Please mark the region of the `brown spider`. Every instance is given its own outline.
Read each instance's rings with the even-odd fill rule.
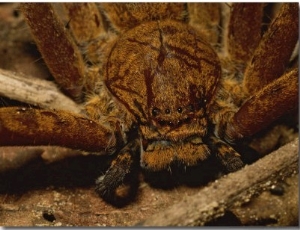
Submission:
[[[61,23],[50,4],[38,4],[24,3],[22,9],[38,46],[52,74],[64,92],[78,102],[79,113],[60,110],[5,107],[0,109],[0,145],[56,145],[93,152],[114,154],[115,158],[106,173],[96,180],[96,191],[105,199],[118,205],[132,193],[131,181],[136,179],[137,161],[142,169],[159,177],[158,172],[165,171],[172,173],[178,168],[183,168],[182,172],[195,167],[215,157],[228,173],[242,168],[244,164],[236,150],[241,146],[242,140],[255,134],[279,118],[297,109],[298,79],[298,68],[294,66],[296,58],[292,54],[298,40],[298,4],[283,4],[266,30],[263,26],[265,4],[234,4],[230,6],[217,4],[168,3],[130,4],[99,4],[97,9],[96,4],[64,4],[69,16],[66,24]]]

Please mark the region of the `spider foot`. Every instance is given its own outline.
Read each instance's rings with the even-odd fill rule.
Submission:
[[[212,142],[211,143],[211,148],[216,154],[216,156],[219,161],[224,168],[226,172],[234,172],[240,169],[244,166],[244,163],[241,158],[240,154],[239,154],[230,146],[226,143],[216,138],[211,138]]]
[[[130,143],[122,149],[116,159],[112,161],[111,165],[104,175],[100,176],[95,183],[96,185],[95,190],[104,200],[113,205],[119,207],[124,206],[133,200],[137,191],[138,185],[138,167],[134,167],[133,153],[136,148]]]
[[[221,162],[225,168],[226,171],[229,172],[234,172],[240,169],[244,166],[244,164],[240,157],[241,156],[235,156],[228,152],[229,153],[225,153],[232,156],[226,156],[226,160],[221,160]]]
[[[99,177],[96,181],[96,185],[95,190],[103,200],[117,207],[122,207],[126,205],[132,201],[136,194],[138,185],[137,180],[138,182],[137,177],[135,181],[132,177],[130,180],[128,179],[122,181],[118,180],[118,176],[122,176],[119,171],[114,173],[110,171],[107,171],[105,175]]]

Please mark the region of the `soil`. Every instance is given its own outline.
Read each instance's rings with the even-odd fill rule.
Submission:
[[[72,166],[67,168],[66,163],[59,162],[55,165],[41,165],[37,167],[37,163],[22,169],[10,175],[2,176],[1,181],[5,180],[8,190],[4,191],[0,194],[0,225],[3,226],[132,226],[152,215],[161,211],[183,198],[197,192],[199,188],[194,188],[183,186],[179,186],[170,190],[166,190],[154,188],[143,182],[139,186],[138,193],[135,200],[128,205],[122,208],[117,208],[107,203],[100,198],[94,190],[93,175],[87,175],[92,171],[83,169],[76,171]],[[71,160],[73,164],[81,164],[85,159],[81,157]],[[86,164],[92,159],[86,160]]]

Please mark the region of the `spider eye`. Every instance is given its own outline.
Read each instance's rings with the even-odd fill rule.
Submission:
[[[153,116],[157,116],[159,113],[159,109],[155,107],[152,109],[152,114]]]
[[[170,121],[168,123],[169,126],[174,126],[174,123]]]
[[[170,109],[166,109],[165,112],[167,114],[171,113],[170,112]]]
[[[164,126],[168,123],[164,120],[159,120],[158,122],[160,126]]]
[[[191,119],[192,118],[188,117],[184,119],[183,118],[183,122],[188,124],[191,123]]]
[[[192,112],[194,111],[194,106],[195,105],[191,104],[189,105],[188,106],[188,110]]]
[[[180,107],[176,110],[180,113],[182,112],[182,108]]]

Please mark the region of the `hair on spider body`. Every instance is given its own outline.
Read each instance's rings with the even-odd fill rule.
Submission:
[[[24,111],[8,107],[0,108],[0,145],[56,145],[109,155],[113,160],[105,173],[96,180],[96,191],[101,197],[117,206],[126,205],[137,193],[139,171],[143,172],[154,185],[164,177],[174,183],[188,181],[192,183],[214,177],[216,171],[233,172],[256,160],[246,155],[256,152],[250,148],[248,138],[260,132],[284,115],[297,110],[298,100],[298,67],[288,65],[298,39],[298,5],[293,3],[282,4],[265,31],[261,29],[265,19],[264,4],[238,3],[229,4],[173,3],[119,3],[79,4],[65,3],[69,29],[65,28],[51,4],[22,3],[21,8],[39,49],[57,84],[77,103],[75,107],[80,112],[67,112],[64,105],[56,105],[55,110],[39,109],[28,109]]]

